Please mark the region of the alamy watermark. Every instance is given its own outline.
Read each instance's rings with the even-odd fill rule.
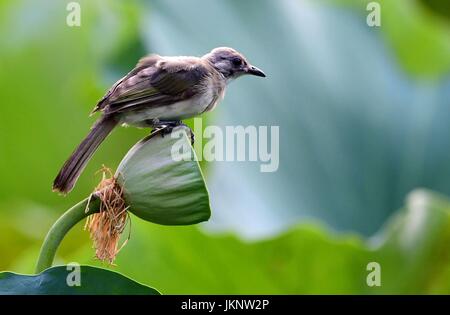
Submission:
[[[66,10],[70,12],[66,15],[66,24],[70,27],[80,27],[81,25],[81,7],[79,3],[77,2],[69,2],[66,7]]]
[[[215,126],[207,126],[203,131],[202,118],[194,118],[194,131],[196,138],[194,145],[197,160],[201,161],[204,160],[209,162],[214,161],[225,161],[230,162],[237,161],[260,162],[260,172],[274,172],[278,170],[279,164],[279,126],[227,126],[223,127]],[[176,129],[171,134],[171,138],[180,139],[173,144],[171,152],[173,160],[178,161],[189,161],[195,159],[187,143],[181,138],[185,131]]]
[[[381,7],[379,3],[375,1],[371,2],[369,2],[366,7],[366,11],[370,11],[366,19],[367,25],[370,27],[380,27],[381,25]]]
[[[377,262],[369,262],[366,267],[366,271],[370,271],[366,278],[366,282],[367,286],[372,287],[377,286],[377,287],[381,286],[381,267],[379,263]]]
[[[72,287],[77,286],[77,287],[81,286],[81,269],[80,264],[76,263],[77,262],[73,262],[68,264],[67,263],[66,270],[69,271],[69,272],[66,278],[66,282],[67,286]]]

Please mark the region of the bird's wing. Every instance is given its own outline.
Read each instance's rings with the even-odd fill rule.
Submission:
[[[151,54],[140,59],[135,68],[126,75],[119,80],[114,84],[97,104],[92,113],[102,110],[108,105],[108,101],[112,95],[116,92],[116,90],[122,83],[135,76],[144,69],[148,67],[154,66],[162,57],[156,54]]]
[[[137,109],[140,106],[159,106],[171,104],[182,100],[191,97],[198,92],[198,83],[207,75],[208,71],[204,64],[192,58],[177,59],[165,58],[152,55],[141,60],[133,71],[116,83],[99,103],[96,110],[104,110],[109,113],[120,112]]]

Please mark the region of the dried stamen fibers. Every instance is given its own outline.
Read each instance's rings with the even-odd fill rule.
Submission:
[[[127,206],[124,199],[123,192],[123,188],[118,184],[116,179],[112,174],[111,170],[104,167],[101,171],[103,171],[103,178],[93,194],[96,197],[100,199],[100,207],[99,212],[88,217],[85,227],[90,232],[90,236],[93,241],[93,246],[95,250],[96,257],[100,260],[108,263],[113,264],[115,258],[118,253],[125,245],[128,239],[119,247],[119,243],[120,237],[125,228],[128,218]],[[106,178],[106,173],[109,173],[109,178]]]

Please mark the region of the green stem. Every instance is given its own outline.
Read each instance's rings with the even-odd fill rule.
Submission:
[[[91,198],[90,203],[88,197],[86,199],[75,205],[64,213],[53,225],[50,229],[41,248],[36,268],[36,274],[37,274],[52,266],[53,261],[57,250],[61,242],[70,229],[83,219],[89,215],[99,211],[99,202],[98,198]],[[87,208],[89,202],[89,208]]]

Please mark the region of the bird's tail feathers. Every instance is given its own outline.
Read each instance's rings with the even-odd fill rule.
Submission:
[[[98,147],[111,132],[117,124],[117,120],[110,116],[105,115],[98,120],[91,129],[90,133],[86,137],[75,150],[69,158],[64,164],[54,181],[53,186],[53,190],[65,194],[71,191],[84,168]]]

